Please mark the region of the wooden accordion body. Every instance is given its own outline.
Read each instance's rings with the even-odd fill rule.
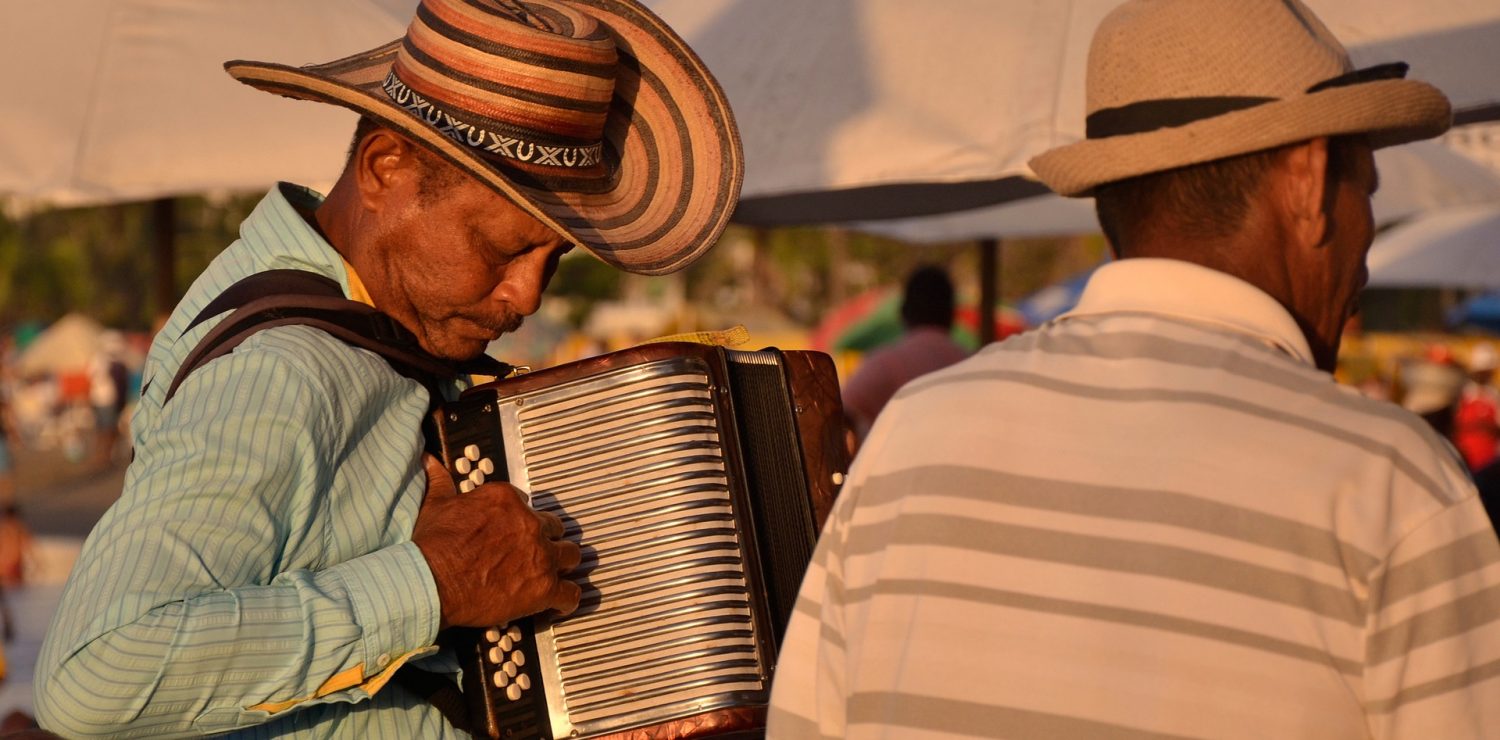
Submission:
[[[741,352],[694,344],[663,342],[474,387],[433,415],[443,460],[462,484],[503,478],[530,494],[533,508],[558,514],[585,555],[574,577],[584,589],[580,608],[566,619],[540,616],[478,632],[460,648],[465,665],[465,690],[478,731],[495,738],[681,738],[758,732],[763,728],[776,652],[818,533],[848,466],[842,410],[832,361],[820,352]]]

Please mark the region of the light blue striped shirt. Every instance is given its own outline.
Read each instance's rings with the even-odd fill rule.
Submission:
[[[231,353],[194,371],[164,408],[163,398],[180,362],[216,321],[183,333],[189,322],[229,285],[252,273],[283,267],[314,271],[349,286],[342,258],[293,208],[314,209],[321,199],[315,193],[285,184],[270,192],[241,226],[241,236],[194,283],[153,344],[144,376],[149,383],[131,427],[136,451],[121,497],[90,534],[38,659],[35,706],[44,726],[66,736],[239,733],[246,736],[438,737],[457,734],[433,707],[384,681],[400,662],[430,654],[441,614],[436,589],[425,559],[409,539],[425,489],[419,428],[429,400],[425,389],[392,371],[381,358],[305,326],[260,331]]]

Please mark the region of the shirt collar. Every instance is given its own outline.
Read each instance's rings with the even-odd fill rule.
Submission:
[[[1288,311],[1272,297],[1253,285],[1231,275],[1185,261],[1159,258],[1130,258],[1104,265],[1094,272],[1084,290],[1076,307],[1059,319],[1122,312],[1139,312],[1161,315],[1214,326],[1252,337],[1309,366],[1316,366],[1306,338]]]
[[[345,293],[349,295],[348,273],[339,254],[303,216],[302,212],[314,212],[324,199],[312,190],[289,183],[280,183],[267,194],[241,225],[241,240],[255,257],[254,271],[274,269],[299,269],[322,275],[338,282]]]

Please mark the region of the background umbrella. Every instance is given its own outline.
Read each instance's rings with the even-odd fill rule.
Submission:
[[[0,115],[0,193],[50,205],[120,202],[213,191],[255,191],[285,178],[311,184],[329,183],[337,176],[356,117],[342,108],[281,99],[237,83],[223,71],[222,62],[238,57],[298,64],[331,60],[401,36],[410,18],[416,0],[220,0],[49,0],[7,3],[0,31],[0,67],[14,71],[6,82],[10,103]]]
[[[1500,292],[1491,292],[1479,295],[1457,306],[1448,315],[1448,325],[1455,327],[1475,327],[1491,332],[1500,333]]]
[[[0,67],[14,72],[7,79],[8,104],[0,115],[0,195],[36,207],[153,200],[155,285],[152,290],[157,309],[164,310],[177,302],[174,277],[176,216],[172,196],[213,192],[262,191],[280,179],[325,188],[338,174],[357,116],[339,107],[280,99],[237,83],[223,71],[222,62],[235,58],[265,59],[293,64],[328,61],[402,36],[417,0],[52,0],[7,3],[0,29]]]
[[[1038,326],[1072,309],[1077,303],[1087,283],[1097,267],[1076,274],[1064,280],[1036,291],[1022,300],[1017,307],[1023,316],[1028,326]]]
[[[1500,288],[1500,204],[1454,208],[1427,214],[1392,228],[1377,237],[1367,260],[1371,287],[1432,287],[1494,289]]]
[[[900,317],[901,289],[888,287],[868,291],[834,308],[814,330],[810,342],[813,348],[825,351],[869,351],[894,341],[904,333],[905,329]],[[955,340],[972,349],[978,347],[980,311],[973,302],[956,305],[952,335]],[[995,336],[1002,338],[1025,330],[1026,322],[1020,312],[1008,307],[1001,307],[996,316]]]
[[[1500,203],[1500,173],[1453,150],[1434,140],[1378,150],[1375,155],[1382,185],[1371,202],[1377,225],[1385,225],[1428,211],[1465,205]],[[1065,236],[1095,233],[1099,231],[1092,200],[1047,195],[1016,202],[949,214],[904,219],[863,221],[851,225],[852,229],[916,243],[946,243],[987,238],[1024,238]]]
[[[105,331],[104,327],[92,319],[80,314],[72,313],[64,316],[50,325],[33,339],[19,355],[16,362],[16,370],[23,378],[55,373],[66,373],[83,371],[98,351]]]
[[[747,171],[738,220],[755,224],[834,223],[950,212],[1037,195],[1046,191],[1030,180],[1026,160],[1043,150],[1083,138],[1085,57],[1095,26],[1120,0],[948,0],[926,3],[886,0],[646,0],[684,35],[720,80],[735,109],[745,147]],[[1500,91],[1493,83],[1493,70],[1500,69],[1500,3],[1465,0],[1366,0],[1308,0],[1361,66],[1400,59],[1412,63],[1412,76],[1436,83],[1452,97],[1464,122],[1500,117]]]

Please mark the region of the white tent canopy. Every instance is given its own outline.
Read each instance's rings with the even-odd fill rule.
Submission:
[[[261,190],[280,179],[327,185],[337,176],[356,116],[338,107],[277,98],[235,82],[221,68],[224,60],[247,58],[298,64],[326,61],[369,48],[403,34],[417,0],[47,0],[6,3],[0,34],[0,68],[8,70],[6,107],[0,117],[0,193],[36,203],[64,205],[144,199],[207,191]]]
[[[104,327],[95,320],[78,313],[69,313],[47,327],[23,350],[17,359],[16,370],[23,378],[57,372],[83,371],[99,351],[105,331]]]
[[[1372,204],[1377,225],[1387,225],[1428,211],[1475,204],[1500,204],[1500,174],[1455,152],[1434,140],[1378,150],[1376,157],[1381,184]],[[988,238],[1018,238],[1064,236],[1098,232],[1092,199],[1076,199],[1047,195],[1016,202],[950,214],[902,219],[866,221],[849,225],[854,229],[916,243],[943,243]]]
[[[737,113],[745,146],[747,173],[739,219],[760,224],[833,222],[939,213],[1036,195],[1043,190],[1025,181],[1027,160],[1039,152],[1083,137],[1085,56],[1095,26],[1120,0],[645,0],[688,39],[720,79]],[[1438,83],[1462,110],[1495,110],[1500,98],[1493,74],[1500,69],[1500,3],[1489,0],[1307,0],[1347,46],[1358,66],[1403,59],[1412,65],[1411,77]],[[899,188],[912,182],[947,186],[925,191]]]
[[[1500,289],[1500,204],[1449,209],[1424,215],[1381,234],[1372,246],[1367,263],[1370,273],[1369,287]]]
[[[825,221],[949,211],[1040,194],[1040,187],[1023,179],[1031,155],[1082,136],[1084,59],[1093,28],[1119,0],[645,0],[689,40],[722,82],[741,122],[747,162],[745,215],[774,198],[829,191],[852,195],[841,213],[811,204],[790,220]],[[260,190],[279,178],[326,184],[337,172],[354,115],[333,106],[278,99],[231,81],[220,63],[238,57],[301,63],[329,60],[401,36],[416,0],[49,0],[9,3],[0,30],[0,65],[14,71],[7,92],[12,103],[0,117],[0,193],[61,204],[136,199],[215,190]],[[1461,110],[1500,107],[1494,72],[1500,68],[1500,3],[1489,0],[1308,0],[1364,65],[1403,57],[1414,65],[1412,76],[1433,81],[1450,93]],[[900,186],[912,183],[950,186],[914,200]]]

